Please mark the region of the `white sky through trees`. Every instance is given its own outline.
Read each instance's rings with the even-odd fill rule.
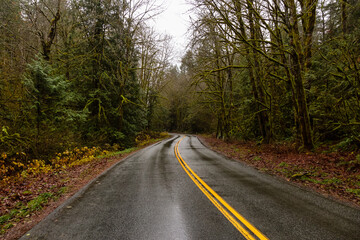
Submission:
[[[171,42],[174,50],[174,58],[172,62],[174,64],[179,64],[181,59],[182,55],[184,55],[187,43],[187,32],[190,20],[189,13],[190,5],[186,3],[186,0],[156,0],[157,2],[164,10],[160,15],[156,16],[153,23],[154,27],[159,33],[164,34],[171,35],[173,39]]]

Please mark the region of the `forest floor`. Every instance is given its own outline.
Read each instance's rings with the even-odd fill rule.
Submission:
[[[309,188],[325,196],[355,207],[360,207],[360,152],[330,152],[327,147],[320,148],[313,152],[306,152],[300,153],[290,146],[285,144],[257,145],[254,143],[234,141],[227,142],[208,135],[201,135],[199,137],[205,145],[213,150],[222,154],[229,158],[244,162],[262,172],[277,176],[285,180],[293,183],[301,187]]]
[[[24,235],[28,231],[63,203],[91,181],[116,164],[137,151],[144,148],[149,145],[164,139],[152,139],[142,146],[128,149],[120,152],[112,153],[110,152],[106,155],[97,157],[93,160],[84,164],[71,167],[59,172],[53,172],[45,173],[32,177],[28,177],[20,181],[14,181],[4,185],[0,185],[0,198],[1,202],[0,211],[0,239],[8,240],[17,239]]]

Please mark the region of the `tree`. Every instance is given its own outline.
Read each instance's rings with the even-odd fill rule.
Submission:
[[[44,60],[39,58],[28,65],[28,69],[25,76],[24,83],[29,100],[28,105],[28,119],[31,129],[35,129],[33,136],[34,140],[32,148],[33,154],[38,157],[44,155],[51,154],[57,148],[59,143],[64,143],[68,136],[70,130],[75,130],[71,125],[78,120],[86,116],[81,112],[77,112],[68,108],[72,103],[76,103],[76,98],[70,88],[69,84],[62,75],[56,75],[50,65]]]
[[[297,129],[302,141],[303,146],[308,149],[313,149],[313,141],[304,84],[307,71],[311,66],[313,34],[316,21],[316,11],[317,1],[276,1],[274,6],[267,0],[264,5],[258,1],[247,0],[219,1],[205,0],[195,4],[203,10],[207,11],[208,23],[216,26],[216,34],[225,42],[234,48],[239,55],[245,55],[249,70],[249,77],[252,87],[253,96],[257,106],[257,113],[263,141],[268,143],[273,137],[273,122],[275,112],[273,111],[272,100],[276,98],[268,91],[276,84],[267,80],[269,74],[264,71],[269,66],[276,66],[281,68],[271,67],[277,71],[270,73],[274,77],[278,77],[280,69],[286,73],[285,78],[290,84],[292,93],[294,110]],[[297,14],[300,8],[302,14]],[[283,56],[280,60],[277,56]]]
[[[166,72],[170,65],[170,58],[172,51],[170,47],[170,36],[162,36],[156,33],[154,29],[143,26],[142,31],[140,31],[138,44],[140,51],[140,62],[139,77],[141,90],[142,102],[146,110],[147,129],[152,129],[152,121],[155,109],[160,97],[160,93],[167,83]]]
[[[20,5],[18,1],[12,1],[2,0],[0,3],[0,125],[5,128],[10,132],[17,134],[20,132],[24,121],[22,111],[24,103],[24,91],[21,80],[21,77],[26,67],[26,59],[32,54],[26,47],[26,43],[29,38],[26,38],[26,26],[20,17],[21,11]]]
[[[57,33],[58,23],[61,17],[62,0],[57,0],[56,2],[52,1],[44,0],[36,0],[32,1],[22,1],[23,5],[22,7],[26,15],[27,20],[34,26],[34,34],[38,36],[41,46],[43,58],[48,61],[50,60],[51,49],[54,43],[55,38]]]

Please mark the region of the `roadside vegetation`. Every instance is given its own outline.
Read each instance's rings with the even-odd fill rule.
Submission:
[[[37,216],[42,214],[42,209],[48,207],[49,203],[55,203],[55,205],[59,205],[56,201],[64,199],[63,196],[70,196],[81,187],[110,167],[131,153],[143,147],[168,137],[167,133],[144,132],[138,135],[136,139],[137,145],[131,148],[125,149],[119,149],[118,145],[107,146],[107,148],[94,147],[90,148],[86,147],[78,148],[59,153],[52,159],[47,161],[43,160],[33,160],[24,165],[20,158],[25,156],[19,155],[19,159],[12,158],[10,167],[3,164],[6,159],[0,160],[0,164],[2,171],[0,175],[0,198],[1,202],[0,215],[0,236],[5,236],[8,230],[12,230],[13,227],[18,226],[18,228],[12,231],[12,237],[21,235],[38,221]]]
[[[328,197],[360,207],[360,152],[343,152],[336,145],[332,148],[328,146],[320,147],[314,152],[306,152],[300,153],[291,145],[282,143],[267,145],[259,145],[254,142],[228,141],[227,142],[217,139],[213,136],[209,135],[202,135],[201,138],[204,143],[214,150],[232,159],[239,160],[254,167],[260,171],[277,176],[287,181],[293,182],[301,186],[310,188]]]

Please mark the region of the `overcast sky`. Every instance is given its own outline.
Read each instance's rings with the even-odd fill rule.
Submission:
[[[156,17],[153,24],[155,28],[160,33],[165,33],[174,37],[172,42],[175,54],[174,59],[176,63],[179,63],[181,56],[185,53],[185,49],[188,42],[186,34],[188,29],[190,19],[188,11],[191,6],[185,2],[187,0],[155,0],[160,3],[158,4],[165,3],[162,5],[165,10],[163,13]]]

